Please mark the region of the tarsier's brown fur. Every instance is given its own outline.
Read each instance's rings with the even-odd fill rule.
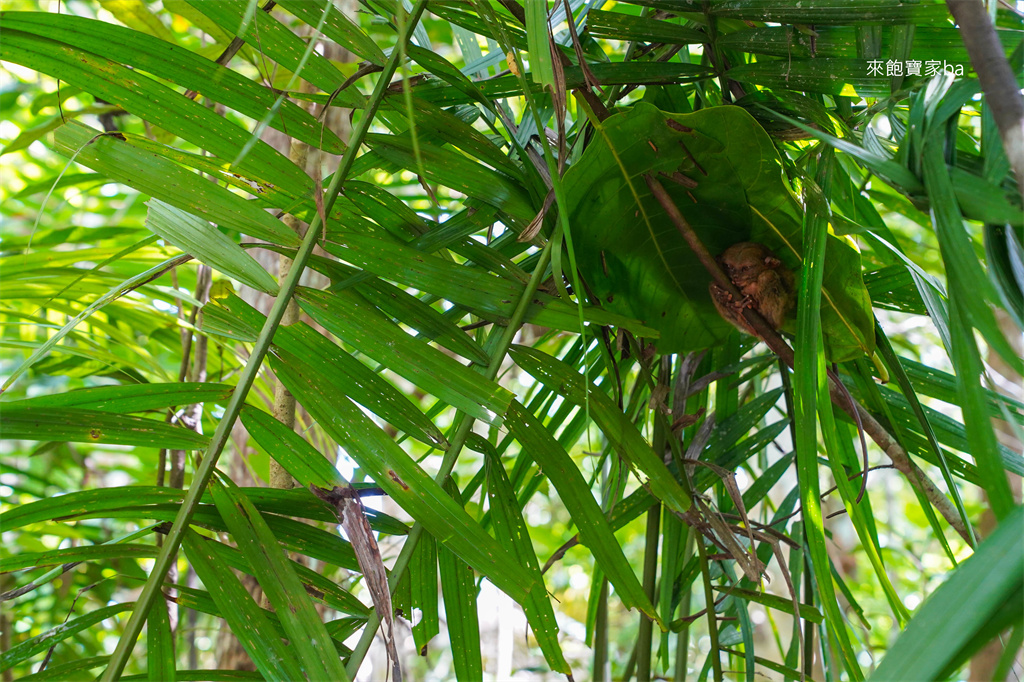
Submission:
[[[757,336],[756,332],[742,316],[742,309],[748,307],[757,310],[774,329],[780,329],[797,305],[794,275],[769,248],[759,243],[741,242],[729,247],[716,260],[744,298],[737,300],[724,288],[713,281],[709,287],[711,297],[721,316],[745,333]]]

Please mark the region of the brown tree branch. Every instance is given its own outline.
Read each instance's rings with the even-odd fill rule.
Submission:
[[[873,416],[850,396],[833,376],[828,376],[831,401],[843,411],[856,423],[862,424],[864,432],[889,456],[893,463],[942,515],[951,526],[970,544],[971,538],[963,521],[950,501],[911,459],[906,451]],[[652,175],[644,174],[645,181],[678,230],[715,281],[738,300],[744,298],[708,251],[659,182]],[[753,308],[743,308],[742,313],[744,318],[758,333],[761,338],[791,369],[794,365],[794,351],[770,324]]]
[[[947,0],[946,4],[959,27],[961,36],[1001,136],[1005,151],[1016,176],[1019,189],[1024,197],[1024,99],[986,8],[981,0]]]

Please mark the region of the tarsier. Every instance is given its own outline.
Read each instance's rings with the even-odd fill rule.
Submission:
[[[711,298],[722,317],[747,334],[758,335],[742,314],[743,308],[754,308],[776,330],[780,328],[795,308],[796,294],[794,275],[769,248],[759,243],[741,242],[729,247],[716,260],[725,273],[744,297],[737,300],[724,288],[713,281],[709,287]]]

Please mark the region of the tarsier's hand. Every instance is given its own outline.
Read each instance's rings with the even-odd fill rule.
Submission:
[[[722,287],[712,281],[709,287],[709,292],[716,307],[722,317],[744,332],[756,336],[756,332],[742,316],[742,308],[749,307],[757,310],[773,328],[779,329],[795,307],[796,297],[793,274],[774,254],[770,249],[760,243],[742,242],[730,247],[717,258],[717,262],[743,296],[739,301]]]

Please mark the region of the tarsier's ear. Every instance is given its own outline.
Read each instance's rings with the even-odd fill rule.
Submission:
[[[782,264],[780,260],[772,256],[768,256],[763,260],[767,266],[771,268],[777,268]]]

